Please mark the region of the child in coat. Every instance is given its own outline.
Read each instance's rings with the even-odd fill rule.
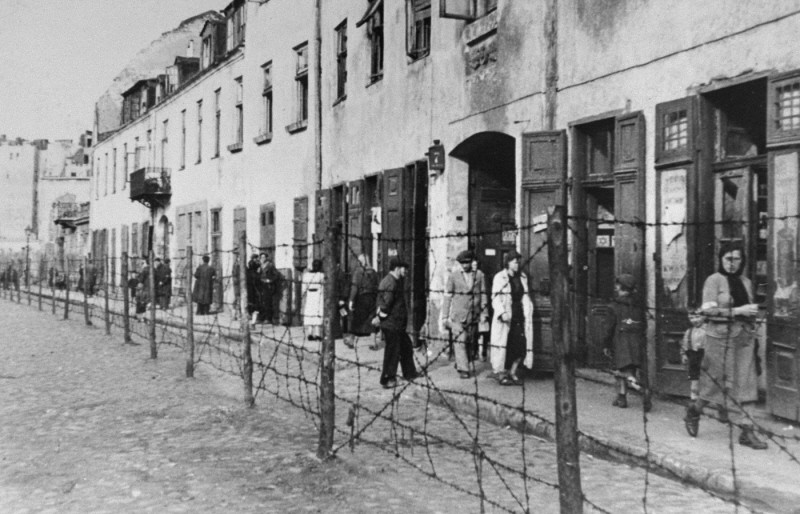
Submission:
[[[617,277],[615,284],[616,299],[610,306],[611,312],[609,323],[609,333],[606,338],[607,346],[604,352],[607,356],[613,358],[618,393],[612,405],[621,408],[627,408],[627,393],[629,385],[635,389],[644,389],[644,397],[643,404],[645,411],[649,411],[651,406],[649,392],[646,387],[640,386],[636,375],[641,372],[646,341],[646,324],[645,314],[640,302],[635,299],[636,281],[632,275],[622,274]]]
[[[147,308],[148,298],[147,294],[144,288],[144,283],[139,282],[136,287],[135,304],[136,302],[135,319],[139,320],[140,314],[146,313]]]
[[[687,366],[688,378],[690,382],[690,397],[692,401],[697,400],[699,388],[698,383],[701,371],[701,365],[703,360],[704,354],[705,331],[703,327],[704,317],[700,314],[694,312],[689,314],[689,320],[692,326],[685,332],[682,342],[682,347],[683,353],[682,357],[683,363]]]

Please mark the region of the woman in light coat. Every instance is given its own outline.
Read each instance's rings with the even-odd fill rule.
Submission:
[[[312,269],[304,274],[302,281],[303,319],[303,323],[307,336],[308,340],[321,340],[322,336],[322,330],[324,299],[324,275],[322,271],[322,262],[316,258],[312,263]]]
[[[533,364],[533,333],[532,326],[533,306],[528,289],[528,278],[520,269],[521,255],[514,250],[506,255],[504,260],[506,267],[495,275],[492,285],[492,302],[493,314],[491,330],[491,361],[494,374],[502,385],[522,384],[519,374],[520,363],[530,369]]]

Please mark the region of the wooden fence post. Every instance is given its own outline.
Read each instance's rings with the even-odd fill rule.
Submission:
[[[317,452],[318,459],[326,459],[330,457],[333,445],[335,414],[334,378],[335,374],[335,347],[333,333],[333,320],[338,307],[336,285],[337,271],[334,259],[334,242],[338,234],[335,228],[329,224],[323,244],[323,267],[325,275],[324,288],[323,329],[323,338],[321,348],[320,377],[319,393],[320,417],[319,442]]]
[[[87,287],[88,277],[88,267],[89,261],[88,257],[84,257],[83,262],[83,304],[85,323],[88,326],[92,326],[89,313],[89,307]]]
[[[113,280],[107,260],[104,260],[103,272],[104,280],[104,311],[105,331],[106,335],[111,335],[110,301],[109,297],[110,289],[110,281]]]
[[[51,280],[50,276],[50,272],[48,270],[48,280],[50,281],[51,297],[52,314],[55,315],[56,313],[56,296],[55,291],[56,273],[51,264],[51,269],[53,269],[52,278]]]
[[[191,245],[186,247],[185,286],[184,290],[187,313],[186,321],[187,325],[187,349],[186,372],[186,377],[191,379],[194,375],[195,343],[194,339],[193,322],[193,309],[192,286],[193,270],[192,272],[193,253],[193,249]]]
[[[154,252],[152,247],[149,252],[148,259],[149,263],[148,284],[150,307],[149,334],[150,350],[150,355],[151,359],[157,359],[156,328],[156,313],[155,290],[155,285]]]
[[[122,259],[121,266],[122,280],[123,302],[123,319],[124,343],[131,343],[130,316],[129,317],[130,303],[130,291],[128,287],[128,256],[127,252],[122,252]]]
[[[44,266],[43,265],[44,261],[40,258],[39,264],[38,281],[38,308],[41,312],[43,310],[42,305],[42,279]]]
[[[69,317],[69,309],[70,277],[70,273],[69,258],[65,258],[65,294],[64,315],[63,319],[67,320]]]
[[[566,512],[579,514],[583,512],[583,499],[580,470],[578,436],[575,373],[576,355],[572,346],[570,319],[566,211],[565,206],[556,206],[548,214],[548,253],[552,311],[552,332],[555,362],[555,371],[554,375],[555,395],[557,462],[561,512]]]
[[[242,231],[239,236],[237,252],[239,256],[239,276],[235,278],[239,280],[240,290],[240,304],[236,307],[240,309],[240,323],[242,331],[243,343],[243,367],[244,401],[246,406],[251,407],[255,406],[255,401],[253,393],[253,375],[252,344],[247,307],[249,301],[247,293],[246,278],[246,264],[243,257],[247,252],[247,236],[246,231]]]

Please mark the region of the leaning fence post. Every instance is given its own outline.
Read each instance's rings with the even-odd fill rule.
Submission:
[[[185,286],[184,290],[187,313],[186,321],[187,325],[187,352],[186,369],[185,373],[187,378],[192,378],[194,375],[194,368],[195,348],[193,324],[193,320],[192,281],[192,271],[193,251],[192,246],[187,246],[186,251],[185,282]]]
[[[151,247],[148,257],[149,265],[148,284],[150,307],[149,333],[150,349],[150,355],[151,359],[157,359],[156,328],[156,308],[155,301],[154,252]]]
[[[240,310],[240,321],[242,329],[243,345],[243,370],[244,392],[244,399],[246,406],[251,407],[255,406],[255,400],[253,394],[253,372],[252,345],[247,308],[248,303],[246,281],[246,266],[242,257],[246,255],[247,243],[247,238],[246,231],[242,231],[239,236],[238,246],[237,250],[239,257],[239,277],[235,278],[239,280],[240,290],[240,303],[238,307]]]
[[[121,265],[123,300],[123,321],[124,343],[131,343],[130,319],[129,315],[130,305],[130,291],[128,287],[128,256],[127,252],[123,252]]]
[[[106,261],[104,261],[103,271],[104,281],[104,311],[105,331],[106,335],[111,335],[110,302],[109,296],[110,288],[110,281],[114,279],[110,272],[110,267]]]
[[[69,315],[69,301],[70,283],[69,264],[69,260],[67,257],[65,260],[65,295],[64,316],[64,320],[68,319]]]
[[[88,277],[88,264],[89,262],[88,257],[84,257],[83,262],[83,304],[85,323],[88,326],[92,326],[89,313],[89,307],[87,287]]]
[[[317,452],[318,459],[330,458],[333,445],[335,414],[334,380],[335,372],[335,349],[333,331],[333,321],[337,307],[336,275],[337,271],[334,260],[334,240],[338,235],[336,229],[329,224],[323,244],[323,253],[325,278],[324,289],[323,326],[323,337],[321,351],[319,394],[320,416],[319,441]]]
[[[569,302],[567,232],[565,206],[556,206],[548,214],[548,256],[551,287],[552,321],[552,332],[555,363],[554,367],[557,461],[561,512],[583,513],[583,505],[579,457],[575,373],[576,354],[572,345]]]

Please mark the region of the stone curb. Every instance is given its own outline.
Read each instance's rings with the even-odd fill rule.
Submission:
[[[657,467],[651,471],[672,479],[681,480],[729,499],[736,493],[732,479],[722,472],[706,468],[695,463],[657,452],[648,453],[646,448],[610,438],[600,433],[584,433],[578,436],[580,451],[608,460],[645,468],[652,466]],[[449,392],[437,391],[428,395],[425,388],[416,386],[412,394],[417,398],[424,399],[429,397],[432,403],[484,420],[499,426],[506,426],[555,443],[555,423],[543,417],[524,419],[520,411],[482,399],[477,402],[474,397]],[[800,513],[800,490],[796,493],[763,486],[747,480],[738,479],[739,498],[749,504],[778,512]]]

